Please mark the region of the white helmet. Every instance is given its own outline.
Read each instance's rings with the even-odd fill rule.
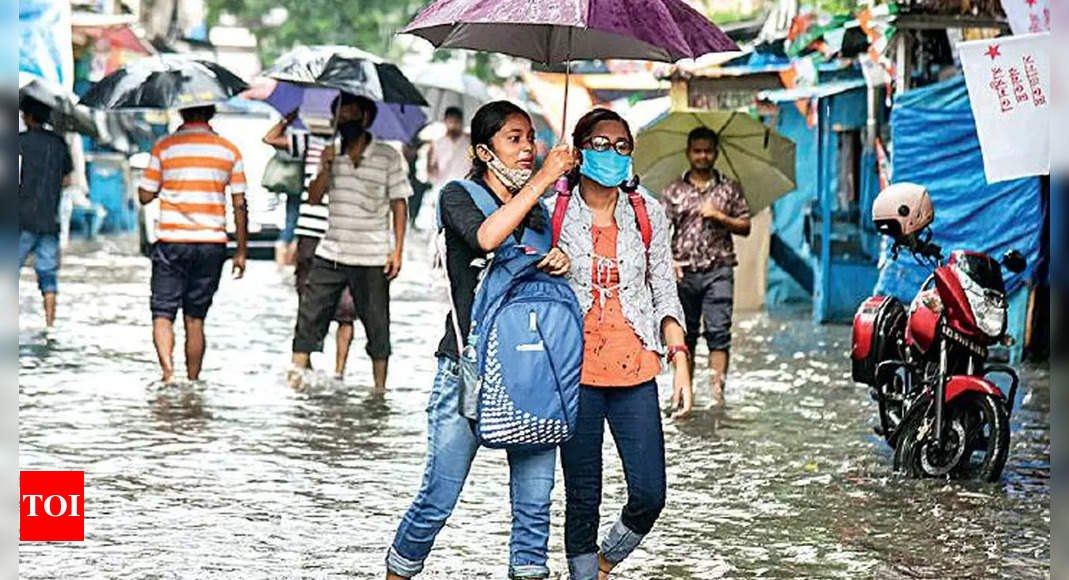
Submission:
[[[890,186],[879,193],[873,204],[873,219],[878,230],[882,233],[897,239],[909,237],[921,231],[933,222],[934,216],[934,209],[927,190],[924,186],[912,183],[898,183]]]

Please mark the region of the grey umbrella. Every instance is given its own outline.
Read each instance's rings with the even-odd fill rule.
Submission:
[[[51,109],[50,123],[55,130],[62,132],[76,132],[95,138],[99,136],[99,129],[93,111],[83,105],[76,104],[77,97],[61,87],[38,76],[20,71],[19,76],[19,100],[20,108],[26,106],[29,100],[33,100],[45,105]]]
[[[365,97],[377,102],[425,106],[429,105],[422,95],[396,66],[370,53],[348,46],[300,46],[280,56],[270,68],[263,72],[262,76],[291,83],[334,88],[347,93]]]

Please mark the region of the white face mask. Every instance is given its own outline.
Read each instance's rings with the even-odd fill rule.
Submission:
[[[487,163],[488,167],[506,187],[509,191],[514,193],[520,190],[531,178],[533,174],[533,168],[509,168],[487,147],[481,144],[477,147],[491,156],[490,160]]]

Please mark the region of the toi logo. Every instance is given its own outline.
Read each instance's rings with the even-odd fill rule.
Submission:
[[[20,471],[20,541],[84,541],[84,471]]]

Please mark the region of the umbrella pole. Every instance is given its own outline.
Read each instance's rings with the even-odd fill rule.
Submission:
[[[566,138],[567,115],[570,81],[571,60],[569,54],[569,57],[566,63],[566,73],[564,93],[564,97],[561,132],[561,142],[565,142]]]
[[[566,58],[566,72],[561,131],[561,136],[559,143],[565,142],[567,138],[566,134],[567,118],[568,101],[570,82],[572,39],[573,29],[569,26],[568,51]],[[554,185],[554,191],[560,194],[567,194],[569,191],[569,181],[567,175],[560,177]]]

